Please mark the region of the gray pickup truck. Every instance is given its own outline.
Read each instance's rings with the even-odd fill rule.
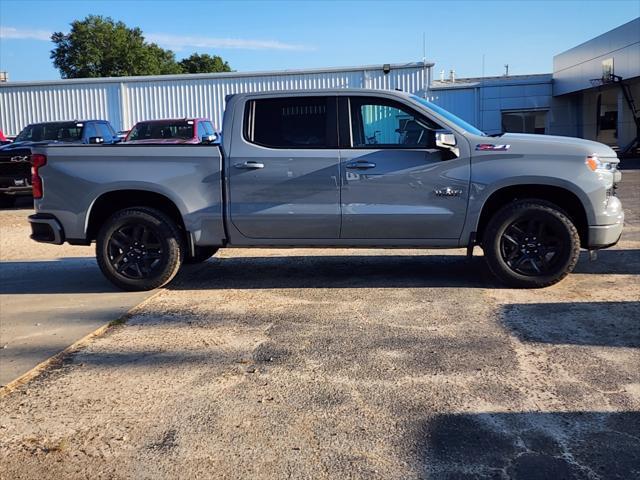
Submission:
[[[109,280],[125,290],[145,290],[162,286],[173,278],[183,262],[203,262],[222,247],[407,247],[432,248],[481,247],[490,269],[502,282],[515,287],[544,287],[558,282],[574,269],[581,247],[592,250],[615,245],[622,232],[624,214],[614,189],[621,178],[615,153],[603,144],[572,138],[518,134],[487,135],[452,114],[418,96],[394,91],[338,89],[334,90],[237,94],[226,99],[222,145],[124,145],[50,146],[33,149],[33,179],[36,214],[30,217],[33,240],[57,244],[96,244],[97,263]]]

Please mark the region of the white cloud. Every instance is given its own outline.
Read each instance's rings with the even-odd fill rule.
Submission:
[[[0,26],[0,39],[27,39],[49,41],[51,37],[52,32],[43,30],[25,29],[19,29],[17,28]]]
[[[156,43],[164,47],[176,50],[182,50],[187,48],[228,49],[264,50],[304,51],[313,50],[313,48],[305,45],[287,43],[275,40],[259,40],[235,38],[217,38],[194,36],[185,36],[166,34],[147,34],[145,37],[147,41]],[[0,39],[27,39],[49,41],[52,33],[46,30],[22,29],[11,27],[0,26]]]
[[[259,40],[232,38],[221,38],[201,37],[185,36],[162,34],[145,34],[146,40],[159,44],[161,46],[177,50],[181,50],[188,47],[226,49],[263,50],[276,50],[299,51],[314,50],[311,47],[298,44],[291,44],[273,40]]]

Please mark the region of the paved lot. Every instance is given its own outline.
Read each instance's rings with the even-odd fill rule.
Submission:
[[[640,299],[640,172],[628,171],[621,191],[630,222],[618,247],[601,253],[598,263],[582,257],[575,273],[555,287],[533,291],[503,289],[492,283],[480,257],[467,262],[463,251],[301,250],[227,250],[205,264],[184,270],[176,281],[123,326],[118,327],[37,380],[0,400],[0,469],[9,478],[373,478],[637,478],[640,474]]]
[[[29,229],[26,218],[31,212],[29,203],[24,198],[14,210],[0,210],[0,385],[6,384],[102,325],[117,318],[149,295],[149,293],[124,293],[114,288],[101,274],[93,257],[93,249],[89,247],[65,247],[41,245],[29,240]]]

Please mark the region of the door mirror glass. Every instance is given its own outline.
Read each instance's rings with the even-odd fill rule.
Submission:
[[[89,144],[100,144],[104,143],[104,141],[103,137],[98,136],[94,136],[89,138]]]
[[[204,144],[208,144],[216,142],[217,138],[217,135],[213,134],[214,135],[203,135],[201,138],[201,142]]]
[[[449,149],[456,146],[456,139],[454,134],[449,130],[441,130],[436,133],[436,146],[441,148],[445,148]]]

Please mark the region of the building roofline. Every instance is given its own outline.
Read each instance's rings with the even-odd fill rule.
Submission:
[[[559,53],[554,55],[553,58],[554,62],[557,57],[563,56],[571,52],[576,51],[582,48],[586,45],[590,43],[597,43],[601,38],[609,35],[618,30],[621,30],[625,28],[634,23],[640,23],[640,16],[633,19],[620,25],[602,33],[583,42]],[[636,42],[632,42],[631,44],[638,43]]]
[[[542,73],[540,74],[512,75],[508,76],[481,77],[469,78],[457,78],[454,83],[446,79],[443,83],[439,80],[433,80],[430,89],[434,90],[443,89],[468,88],[473,88],[481,86],[514,85],[525,83],[533,84],[552,83],[552,73]]]
[[[64,79],[33,81],[12,81],[0,83],[0,88],[51,85],[63,85],[112,83],[162,81],[222,79],[254,77],[261,76],[274,76],[297,75],[374,70],[382,70],[385,64],[337,67],[323,68],[244,72],[229,72],[194,74],[161,75],[143,76],[134,76],[91,78]],[[397,69],[422,67],[431,68],[436,64],[429,62],[408,62],[388,64],[392,70]]]

